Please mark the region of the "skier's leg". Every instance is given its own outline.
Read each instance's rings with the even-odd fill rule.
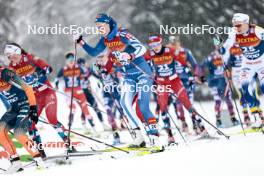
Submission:
[[[144,122],[145,124],[145,120],[143,115],[140,109],[139,103],[138,100],[138,94],[136,94],[133,99],[133,103],[131,104],[134,104],[135,102],[136,106],[136,113],[139,118],[143,124]]]
[[[203,124],[202,123],[201,119],[192,111],[193,109],[192,105],[188,97],[186,90],[183,85],[181,80],[178,77],[170,81],[170,84],[172,89],[177,96],[178,98],[186,109],[192,114],[193,128],[194,130],[197,134],[201,132],[205,131],[205,128]],[[199,131],[198,129],[199,127]]]
[[[35,142],[38,147],[37,149],[38,149],[41,154],[41,155],[44,159],[46,156],[43,146],[41,137],[39,132],[37,128],[35,123],[31,121],[29,123],[28,129],[28,133],[31,139]],[[39,117],[45,105],[45,98],[39,98],[38,92],[34,95],[37,97],[36,101],[37,99],[38,111],[38,115]]]
[[[213,96],[215,103],[214,109],[216,118],[216,123],[217,127],[222,127],[221,114],[221,102],[222,104],[221,98],[219,94],[217,86],[214,86],[210,87],[211,92]]]
[[[109,94],[113,92],[108,93],[110,92],[105,92],[104,95],[104,106],[106,110],[108,119],[108,123],[109,123],[112,129],[112,131],[115,131],[117,128],[117,126],[114,115],[112,108],[113,110],[114,102],[113,97]]]
[[[87,100],[81,88],[76,88],[74,92],[74,98],[75,98],[79,100],[80,100],[79,105],[81,109],[81,110],[85,117],[88,121],[94,130],[95,123],[94,125],[93,118],[90,114],[89,111],[87,104]]]
[[[251,113],[255,116],[256,115],[262,114],[259,107],[260,106],[260,102],[257,98],[255,91],[255,89],[253,85],[255,81],[254,75],[255,77],[255,71],[248,67],[244,67],[243,69],[242,67],[240,78],[241,78],[242,86],[242,90],[244,94],[244,96],[246,100],[247,101],[250,108]]]
[[[159,103],[161,113],[161,117],[163,121],[164,125],[164,129],[165,129],[168,135],[168,143],[170,144],[175,142],[175,140],[172,133],[171,127],[171,123],[167,113],[168,113],[168,104],[169,96],[169,92],[163,91],[165,92],[158,92],[157,99],[158,105]]]
[[[125,79],[122,86],[120,103],[127,118],[132,129],[135,133],[135,140],[134,140],[132,145],[135,146],[143,146],[145,145],[145,141],[141,133],[140,127],[139,125],[140,121],[135,111],[132,106],[132,102],[134,97],[136,93],[135,89],[136,87],[136,82],[130,79]]]
[[[183,106],[181,102],[179,101],[181,100],[176,99],[178,100],[175,100],[174,106],[176,106],[176,113],[179,120],[181,120],[182,124],[182,129],[183,131],[187,131],[188,130],[188,126],[185,119],[185,115]]]
[[[248,111],[248,104],[245,98],[244,92],[243,91],[241,87],[237,92],[238,92],[240,101],[240,105],[242,106],[242,111],[244,119],[244,123],[248,126],[250,126],[251,122]]]
[[[231,91],[229,89],[225,97],[225,102],[226,102],[230,117],[231,121],[232,122],[234,126],[239,124],[238,120],[235,118],[234,106],[233,106],[232,102],[231,98],[232,99],[231,95]]]
[[[47,90],[45,97],[42,98],[45,98],[45,109],[47,118],[50,124],[52,124],[55,129],[56,130],[58,134],[64,142],[67,142],[67,135],[65,133],[65,128],[57,119],[57,99],[55,91],[51,90],[49,90],[48,92]]]
[[[9,136],[8,133],[8,132],[12,127],[16,120],[17,113],[11,111],[7,111],[2,117],[0,121],[0,143],[7,152],[11,157],[13,156],[17,156],[17,153],[16,148]]]
[[[13,128],[14,128],[16,121],[18,113],[10,111],[7,111],[2,117],[0,121],[0,143],[2,147],[3,147],[10,157],[9,160],[11,162],[11,166],[7,169],[6,174],[11,174],[23,170],[22,164],[16,150],[16,148],[13,142],[10,137],[9,138],[8,131]]]
[[[157,120],[152,113],[149,106],[150,104],[150,99],[152,82],[153,82],[150,78],[144,75],[142,75],[138,77],[138,81],[139,80],[137,85],[138,91],[138,101],[141,113],[142,113],[147,124],[147,133],[150,135],[158,135],[158,130],[156,124],[157,124]]]
[[[19,144],[20,142],[32,157],[36,163],[37,166],[43,168],[45,168],[45,165],[41,157],[42,157],[42,154],[40,152],[42,146],[35,146],[35,144],[26,134],[30,124],[29,121],[29,106],[22,106],[17,116],[17,119],[14,128],[14,137],[18,140]]]
[[[94,109],[100,122],[103,123],[103,117],[101,112],[99,111],[97,102],[96,101],[94,97],[88,89],[87,87],[87,89],[83,89],[85,95],[88,103],[93,107],[94,107]]]

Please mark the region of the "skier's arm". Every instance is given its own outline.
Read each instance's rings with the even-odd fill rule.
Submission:
[[[32,64],[38,68],[42,70],[38,70],[36,71],[41,72],[45,74],[50,74],[53,70],[51,66],[43,59],[30,54],[28,54],[27,57]]]
[[[92,47],[84,41],[82,40],[79,42],[80,44],[83,48],[90,56],[95,57],[105,50],[106,47],[104,43],[104,39],[102,36],[99,41],[95,47]]]
[[[220,45],[219,52],[222,54],[224,63],[227,63],[228,59],[230,56],[230,48],[235,44],[235,40],[236,32],[235,33],[234,29],[233,29],[229,32],[228,37],[227,39],[221,47]]]
[[[24,90],[25,93],[28,99],[30,106],[36,106],[36,101],[34,93],[33,88],[25,83],[19,76],[17,76],[15,72],[8,69],[4,69],[2,72],[2,79],[7,82],[14,86],[15,86],[20,89]]]
[[[257,36],[260,40],[264,40],[264,29],[258,26],[255,27],[255,32]]]
[[[201,82],[204,83],[207,81],[206,74],[205,74],[208,69],[209,65],[209,62],[210,56],[206,57],[208,58],[205,58],[203,62],[199,65],[197,65],[196,75],[198,75],[198,78],[199,76]]]
[[[187,56],[187,60],[191,67],[191,68],[195,69],[195,68],[197,64],[197,62],[191,51],[187,49],[185,49]]]
[[[57,75],[55,79],[55,85],[57,89],[58,89],[60,77],[61,79],[63,76],[63,68],[62,70],[61,68],[57,74]]]
[[[0,98],[4,105],[7,110],[11,107],[11,106],[7,100],[5,96],[0,93]]]
[[[120,31],[120,35],[122,42],[124,42],[127,46],[124,51],[125,52],[129,54],[131,58],[132,59],[137,58],[144,55],[147,50],[146,49],[144,45],[136,38],[131,34],[130,33],[126,31],[122,31],[121,33]]]

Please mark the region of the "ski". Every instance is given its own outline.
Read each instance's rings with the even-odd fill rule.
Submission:
[[[249,129],[245,129],[245,133],[247,134],[248,133],[261,133],[259,132],[264,133],[263,129],[261,128],[247,128]],[[243,131],[240,131],[232,133],[232,135],[238,135],[243,134]]]
[[[193,141],[206,140],[218,140],[221,138],[209,135],[202,135],[204,136],[195,137],[197,138],[193,139]]]

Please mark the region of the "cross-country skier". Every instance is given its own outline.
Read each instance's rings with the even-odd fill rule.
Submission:
[[[237,125],[238,123],[237,119],[235,117],[234,108],[232,102],[231,93],[226,79],[224,74],[226,74],[225,72],[223,60],[222,55],[218,52],[218,48],[216,45],[216,49],[203,61],[202,66],[203,73],[205,73],[205,70],[208,70],[208,75],[207,79],[209,88],[210,88],[214,98],[215,104],[216,125],[219,127],[223,127],[221,117],[221,108],[222,98],[226,102],[228,109],[231,121],[232,121],[233,125]]]
[[[170,36],[169,38],[169,42],[170,42],[168,46],[173,48],[175,50],[175,54],[179,61],[181,62],[176,62],[176,71],[180,78],[187,92],[189,98],[192,104],[193,104],[194,98],[195,85],[197,81],[196,71],[197,65],[196,59],[195,59],[190,50],[181,46],[181,42],[180,41],[179,36]],[[177,111],[178,117],[182,122],[182,127],[183,131],[188,131],[188,126],[185,120],[185,116],[184,111],[182,104],[178,99],[174,104]],[[191,116],[195,116],[195,114],[191,114]],[[196,117],[192,117],[193,120]]]
[[[230,49],[232,46],[237,45],[242,49],[242,52],[246,59],[242,59],[241,71],[240,76],[243,92],[247,93],[251,83],[255,78],[255,77],[259,79],[260,84],[260,88],[263,93],[264,91],[264,29],[258,26],[249,23],[250,18],[247,14],[241,13],[237,13],[233,15],[232,22],[233,27],[229,33],[228,38],[220,49],[220,51],[224,56],[225,61],[229,57],[230,53]],[[254,116],[258,116],[262,121],[262,126],[264,123],[264,118],[262,112],[259,108],[259,102],[255,104],[252,100],[255,100],[254,95],[250,95],[246,97],[247,102],[250,102],[250,106],[251,112]],[[221,41],[216,37],[214,40],[215,45],[221,45]]]
[[[88,102],[94,109],[96,112],[98,118],[102,125],[105,131],[106,130],[109,128],[109,127],[104,124],[104,122],[102,114],[98,107],[97,101],[96,100],[92,92],[91,88],[91,84],[89,80],[90,77],[93,76],[99,79],[99,78],[89,66],[86,62],[84,58],[78,58],[77,61],[78,65],[82,68],[84,72],[83,76],[81,80],[81,86]],[[82,115],[83,124],[85,127],[85,116],[83,112]]]
[[[175,50],[171,48],[167,47],[162,44],[162,40],[161,36],[157,35],[150,35],[148,44],[150,47],[150,55],[151,61],[154,69],[155,79],[158,86],[157,90],[158,94],[158,103],[160,106],[161,115],[169,136],[169,143],[173,138],[170,127],[170,121],[168,115],[167,116],[168,110],[168,105],[169,97],[170,93],[175,95],[175,96],[191,114],[195,112],[192,105],[189,99],[185,88],[181,80],[176,71],[176,62],[180,62],[183,66],[187,61],[181,60],[182,58],[175,56]],[[201,121],[201,119],[197,118],[195,114],[193,115],[194,129],[196,133],[207,133],[204,126]]]
[[[145,142],[140,130],[138,122],[140,123],[134,110],[132,106],[132,101],[134,96],[138,91],[139,95],[138,100],[141,112],[144,116],[146,123],[146,130],[149,137],[151,141],[152,146],[159,145],[158,139],[159,135],[157,127],[157,123],[156,119],[150,110],[149,106],[151,90],[143,91],[143,86],[147,87],[151,87],[153,80],[149,77],[152,73],[150,67],[145,60],[143,56],[147,49],[130,33],[126,29],[122,28],[118,28],[117,24],[113,18],[105,14],[98,14],[95,21],[98,28],[102,36],[96,46],[92,47],[82,40],[82,36],[74,35],[74,40],[79,43],[88,54],[92,56],[96,56],[101,53],[107,48],[113,57],[111,62],[120,65],[123,69],[125,73],[121,98],[121,104],[125,113],[128,118],[130,123],[136,134],[136,138],[133,142],[133,144],[138,146],[142,146]],[[142,72],[143,69],[145,73]]]
[[[0,67],[0,90],[2,94],[7,101],[9,108],[5,114],[1,117],[0,122],[0,143],[8,153],[10,157],[11,166],[5,172],[9,174],[24,170],[15,146],[11,138],[9,137],[8,132],[13,129],[14,131],[14,136],[25,148],[30,154],[36,162],[39,167],[45,167],[39,152],[35,147],[34,143],[26,134],[32,121],[37,124],[38,118],[36,101],[34,93],[32,87],[26,84],[21,78],[17,76],[15,72],[1,66]],[[19,50],[14,51],[19,55]]]
[[[84,76],[85,72],[74,60],[75,57],[73,53],[69,52],[70,53],[66,53],[65,57],[66,61],[66,65],[58,71],[55,83],[57,90],[59,85],[60,80],[61,78],[64,82],[64,86],[65,84],[64,91],[70,96],[72,96],[80,101],[78,103],[81,109],[81,110],[85,117],[88,121],[92,128],[93,132],[97,132],[95,130],[95,125],[93,121],[93,117],[90,115],[88,107],[88,103],[85,95],[82,89],[81,84],[81,80]],[[72,105],[73,110],[72,114],[68,115],[73,117],[76,109],[75,103],[73,103],[73,107]],[[68,100],[69,107],[70,105],[70,99],[66,99]],[[72,87],[73,89],[73,95],[71,95],[72,93]]]
[[[108,60],[109,55],[105,54],[104,54],[97,56],[97,61],[95,65],[95,67],[102,82],[103,86],[103,92],[104,106],[106,110],[108,116],[108,120],[112,127],[112,130],[115,131],[114,136],[113,134],[114,140],[113,144],[117,144],[120,143],[120,138],[118,133],[117,132],[118,127],[116,122],[114,112],[114,108],[119,108],[121,115],[123,111],[120,104],[120,95],[118,89],[118,84],[119,86],[118,80],[114,75],[115,71],[116,71],[114,67],[110,70],[107,71],[107,70],[102,63],[102,60]]]
[[[244,123],[248,126],[252,125],[251,124],[250,117],[248,112],[248,108],[252,103],[256,105],[259,104],[259,101],[257,97],[256,86],[255,79],[253,79],[251,83],[249,85],[249,89],[243,91],[240,78],[241,70],[242,59],[246,59],[244,55],[243,54],[242,50],[239,46],[238,44],[233,44],[235,45],[230,48],[230,56],[228,59],[227,63],[227,67],[228,69],[231,74],[229,79],[232,79],[232,82],[236,89],[239,95],[240,99],[240,103],[243,109],[242,110],[244,118]],[[251,97],[247,97],[251,99],[251,101],[249,102],[247,102],[246,97],[247,96],[251,95]],[[230,71],[231,69],[231,73]]]
[[[56,130],[58,134],[64,142],[67,142],[67,137],[64,131],[64,126],[58,121],[57,114],[57,99],[55,91],[47,87],[52,87],[52,86],[47,77],[52,71],[52,67],[43,59],[36,56],[28,53],[17,44],[15,43],[7,43],[5,46],[5,54],[8,54],[8,58],[10,61],[9,68],[13,69],[25,82],[33,87],[37,102],[38,106],[38,115],[40,116],[45,107],[46,116],[49,122]],[[40,136],[36,128],[34,122],[30,131],[29,132],[33,139],[37,144],[41,145],[41,141]],[[42,156],[45,157],[45,153],[44,150],[41,150]],[[21,51],[18,54],[17,51]]]

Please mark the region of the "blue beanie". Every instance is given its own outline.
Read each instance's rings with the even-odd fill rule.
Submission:
[[[99,13],[96,17],[95,23],[96,22],[100,22],[109,24],[112,20],[112,18],[106,14],[104,13]]]

